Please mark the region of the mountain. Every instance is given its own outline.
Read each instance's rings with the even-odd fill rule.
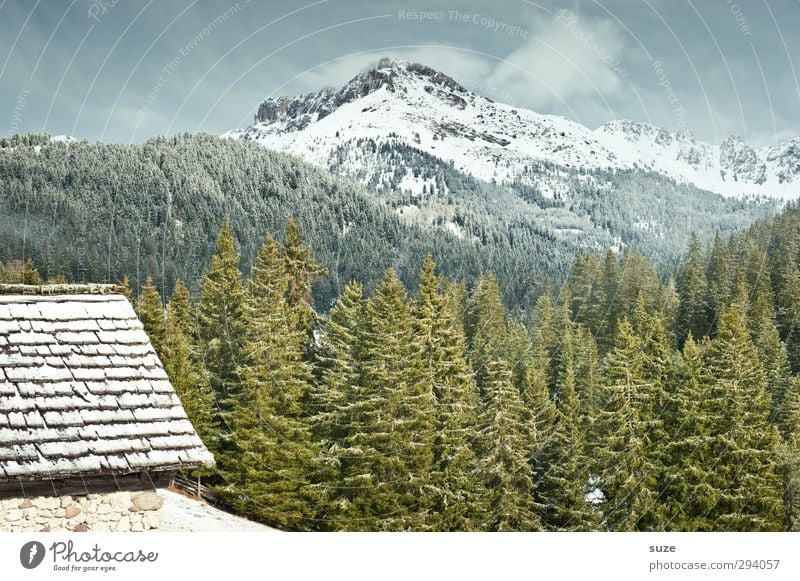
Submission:
[[[731,136],[718,145],[697,141],[688,130],[673,133],[649,124],[625,120],[613,121],[593,130],[563,117],[545,115],[499,103],[471,92],[448,76],[425,65],[383,59],[373,67],[358,75],[338,90],[327,89],[294,97],[269,98],[260,104],[252,126],[228,132],[224,137],[251,140],[272,149],[294,154],[323,167],[335,166],[340,172],[365,182],[384,183],[383,166],[364,167],[363,143],[375,142],[376,147],[406,145],[441,159],[459,171],[483,181],[501,184],[521,183],[538,190],[547,199],[566,193],[569,178],[574,172],[633,171],[656,173],[667,179],[730,197],[765,196],[789,199],[800,197],[800,138],[791,139],[773,147],[752,148],[740,137]],[[420,194],[427,181],[406,167],[404,175],[394,181],[401,190]],[[547,163],[559,171],[530,171],[541,163]]]
[[[491,270],[505,286],[508,305],[525,306],[534,298],[547,277],[563,277],[577,254],[590,250],[589,239],[602,249],[613,240],[602,233],[563,239],[556,234],[557,218],[542,211],[539,223],[526,217],[500,224],[484,206],[484,198],[498,198],[475,181],[463,187],[463,205],[450,209],[453,227],[407,220],[412,210],[386,203],[358,184],[335,177],[292,156],[269,151],[253,143],[225,140],[209,135],[187,135],[152,139],[140,144],[108,144],[58,140],[46,135],[13,135],[0,140],[0,262],[32,260],[44,278],[115,282],[127,275],[136,291],[150,274],[163,294],[170,293],[176,279],[183,279],[196,293],[203,269],[207,266],[219,228],[228,219],[236,235],[243,271],[247,273],[267,232],[281,238],[288,220],[297,219],[318,260],[331,272],[313,288],[318,308],[324,312],[350,280],[360,280],[370,289],[390,266],[396,269],[404,282],[413,288],[420,266],[428,253],[434,254],[443,274],[470,282]],[[744,224],[750,217],[746,211],[729,224]],[[529,211],[522,199],[513,198],[514,207]]]
[[[169,293],[176,278],[184,279],[195,291],[224,219],[231,221],[241,253],[243,270],[247,272],[267,232],[280,237],[289,218],[298,219],[319,260],[332,272],[314,288],[317,305],[325,311],[349,280],[358,279],[371,289],[388,267],[394,267],[408,286],[414,287],[419,267],[428,252],[434,255],[443,274],[470,283],[491,270],[503,286],[507,305],[525,309],[536,297],[547,279],[562,279],[578,254],[605,252],[607,248],[635,248],[665,268],[680,259],[688,234],[695,229],[704,236],[741,230],[759,218],[773,215],[778,208],[773,202],[736,200],[666,181],[656,174],[627,171],[562,175],[573,198],[550,199],[521,182],[505,186],[483,182],[416,148],[363,141],[358,150],[398,169],[397,181],[406,167],[424,183],[425,196],[396,191],[376,195],[374,187],[366,187],[306,163],[296,157],[272,151],[251,142],[195,134],[152,139],[140,144],[109,144],[56,140],[47,135],[14,135],[0,140],[0,261],[31,259],[45,278],[118,281],[126,274],[136,290],[150,274],[162,292]],[[561,170],[543,162],[528,170],[557,175]]]

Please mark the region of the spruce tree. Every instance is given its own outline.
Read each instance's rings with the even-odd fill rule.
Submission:
[[[168,305],[170,309],[175,323],[179,326],[181,331],[188,337],[193,337],[195,333],[195,325],[193,319],[193,313],[190,294],[186,284],[179,278],[175,284]]]
[[[494,275],[490,274],[480,279],[474,289],[470,301],[468,316],[468,337],[470,341],[470,360],[476,374],[479,387],[483,392],[486,376],[486,366],[489,361],[505,356],[504,347],[506,340],[506,328],[505,309],[503,305],[499,285]]]
[[[620,283],[616,253],[609,249],[606,254],[597,284],[596,299],[593,306],[590,327],[596,338],[601,354],[605,354],[610,348],[613,341],[617,319],[619,315],[619,303],[617,299],[617,294]]]
[[[784,499],[788,529],[795,532],[800,531],[800,378],[795,378],[787,394],[785,415],[787,427],[787,435],[784,448],[785,459],[784,478]]]
[[[480,484],[475,476],[476,458],[473,448],[473,441],[478,425],[478,393],[473,374],[466,357],[466,341],[463,327],[455,307],[440,290],[441,282],[435,271],[435,263],[429,255],[421,268],[419,292],[414,307],[416,334],[422,345],[422,382],[431,387],[436,399],[436,421],[431,485],[435,495],[434,504],[427,522],[427,528],[439,531],[454,531],[475,530],[480,525]]]
[[[182,298],[180,289],[177,285],[168,304],[163,349],[163,360],[165,369],[188,416],[199,436],[212,452],[217,452],[220,427],[215,419],[214,395],[208,383],[208,377],[196,353],[192,350],[190,337],[186,330],[186,321],[182,320]]]
[[[708,303],[711,313],[718,315],[726,308],[732,298],[733,290],[733,268],[731,261],[730,249],[726,246],[717,231],[711,248],[707,270],[708,292]]]
[[[155,350],[158,355],[163,358],[164,351],[165,317],[163,303],[153,281],[152,277],[148,276],[144,285],[141,290],[136,302],[136,312],[143,325],[145,331],[148,335]]]
[[[21,283],[28,285],[42,285],[42,278],[35,266],[31,258],[27,258],[24,263]]]
[[[312,430],[315,440],[321,444],[318,476],[319,482],[326,494],[326,503],[320,512],[320,518],[329,523],[331,527],[358,528],[358,523],[344,523],[340,517],[348,508],[353,489],[342,486],[344,475],[352,474],[351,465],[360,462],[360,450],[348,449],[362,429],[361,423],[371,403],[364,398],[362,376],[363,342],[366,302],[363,296],[363,287],[359,282],[349,282],[331,310],[323,325],[319,347],[316,351],[317,384],[311,395],[311,403],[313,411]]]
[[[286,227],[286,242],[283,249],[285,265],[289,278],[287,293],[287,299],[290,310],[296,315],[298,328],[309,334],[316,319],[316,314],[313,307],[312,285],[327,274],[327,270],[313,258],[311,247],[305,243],[298,220],[290,220]]]
[[[712,343],[708,360],[709,370],[714,380],[714,388],[726,395],[727,404],[724,410],[724,427],[719,431],[723,446],[716,471],[727,479],[727,485],[715,507],[709,512],[708,517],[715,530],[748,531],[780,530],[784,524],[783,485],[781,477],[780,438],[777,428],[769,423],[771,412],[771,399],[767,387],[767,378],[748,330],[744,306],[737,300],[721,315],[717,336]]]
[[[131,304],[134,304],[132,292],[128,275],[126,273],[122,278],[118,284],[119,291],[122,295],[126,297]]]
[[[512,373],[504,360],[489,360],[486,365],[486,376],[485,392],[486,404],[480,434],[480,457],[478,465],[478,472],[484,483],[486,492],[485,501],[487,512],[484,527],[491,531],[534,531],[542,529],[539,511],[543,508],[535,503],[533,477],[528,452],[531,448],[530,435],[525,428],[526,411],[518,390],[513,386]]]
[[[716,388],[706,362],[708,341],[696,342],[690,332],[683,348],[683,362],[674,395],[674,419],[670,426],[664,500],[665,514],[662,528],[674,531],[713,531],[716,525],[707,517],[715,508],[727,483],[726,477],[717,465],[724,446],[722,438],[723,420],[720,411],[726,407],[726,393]]]
[[[560,357],[557,387],[557,407],[554,425],[542,447],[541,459],[536,469],[537,476],[536,487],[537,498],[542,507],[542,522],[547,529],[558,531],[594,531],[599,525],[598,515],[586,499],[591,468],[584,441],[585,433],[581,425],[581,407],[576,386],[574,331],[569,327],[563,331],[565,336]]]
[[[680,300],[677,317],[677,336],[682,343],[690,331],[696,338],[705,336],[709,334],[710,321],[708,315],[708,287],[705,268],[700,240],[694,232],[690,239],[687,256],[684,263],[678,272],[677,287]]]
[[[646,307],[643,293],[640,292],[634,312],[634,330],[642,343],[642,371],[645,382],[641,398],[648,404],[642,410],[648,432],[647,437],[651,450],[651,456],[655,465],[661,469],[668,460],[667,448],[670,441],[672,426],[669,425],[674,417],[672,404],[676,380],[677,364],[675,353],[662,318],[658,312],[651,314]],[[660,472],[655,476],[663,484],[664,474]]]
[[[605,384],[601,395],[602,409],[598,419],[600,432],[603,436],[596,450],[599,483],[605,497],[603,508],[606,526],[617,531],[650,530],[658,526],[658,478],[661,471],[654,461],[652,447],[649,441],[652,403],[649,399],[649,387],[644,370],[643,345],[627,318],[623,317],[619,323],[614,347],[605,360]]]
[[[342,470],[342,486],[352,491],[344,510],[342,527],[360,530],[421,530],[433,504],[430,480],[434,449],[434,395],[431,385],[422,379],[422,347],[414,332],[413,321],[405,290],[395,271],[390,269],[367,302],[363,351],[361,405],[354,432],[346,439],[345,450],[350,457]]]
[[[249,513],[285,528],[306,530],[313,527],[316,507],[322,497],[319,487],[312,486],[317,454],[306,409],[312,380],[311,365],[302,359],[304,334],[298,329],[286,298],[289,285],[289,276],[277,242],[269,236],[257,255],[248,287],[246,338],[243,347],[243,363],[237,371],[241,379],[242,387],[226,417],[232,431],[231,439],[235,449],[223,456],[222,469],[228,484],[224,489],[228,498],[237,505],[246,506]]]
[[[242,362],[242,346],[245,334],[245,303],[246,293],[238,266],[239,261],[230,224],[225,222],[217,239],[215,252],[201,282],[200,300],[197,306],[197,333],[201,356],[209,375],[210,385],[214,392],[218,408],[224,411],[230,410],[230,399],[237,396],[239,385],[238,369]]]

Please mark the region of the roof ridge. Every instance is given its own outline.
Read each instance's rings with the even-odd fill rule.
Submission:
[[[89,294],[94,295],[124,294],[122,285],[99,283],[88,283],[86,284],[46,284],[40,285],[18,284],[0,284],[0,295],[85,295]]]

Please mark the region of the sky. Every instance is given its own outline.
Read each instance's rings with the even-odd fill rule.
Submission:
[[[471,90],[498,101],[544,113],[562,115],[592,128],[622,118],[652,123],[674,131],[688,129],[698,138],[717,144],[731,134],[741,135],[755,146],[768,146],[800,134],[800,0],[587,0],[370,0],[0,0],[0,135],[27,132],[42,132],[104,142],[140,142],[154,136],[188,132],[220,133],[248,125],[263,98],[338,87],[382,57],[419,62],[440,70]]]

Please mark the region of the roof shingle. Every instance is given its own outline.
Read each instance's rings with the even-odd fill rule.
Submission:
[[[32,480],[96,474],[122,474],[143,470],[169,470],[213,463],[213,459],[194,430],[127,298],[113,293],[114,287],[95,285],[94,290],[71,286],[67,295],[19,286],[0,288],[0,482],[19,479]]]

